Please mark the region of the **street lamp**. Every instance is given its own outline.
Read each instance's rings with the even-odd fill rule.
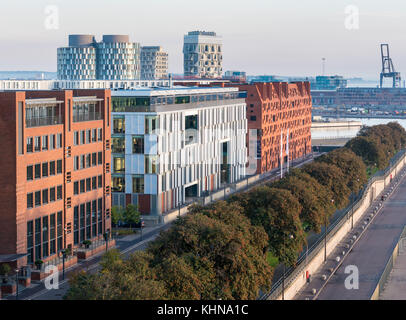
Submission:
[[[282,300],[284,300],[285,283],[286,271],[286,260],[283,264],[284,269],[283,273],[282,284]],[[284,255],[286,259],[286,245],[285,236],[284,238]],[[294,237],[293,235],[289,235],[289,239],[293,239]]]
[[[325,218],[325,224],[324,241],[324,261],[326,264],[327,258],[327,213],[326,211]],[[334,204],[334,199],[331,199],[332,204]]]
[[[65,260],[67,256],[67,254],[66,249],[63,249],[62,251],[63,267],[63,271],[62,278],[64,281],[65,277]]]
[[[106,231],[103,235],[104,239],[106,243],[106,252],[108,251],[108,247],[109,233]]]
[[[352,208],[351,221],[352,219],[351,225],[351,229],[353,229],[353,224],[354,220],[353,222],[354,211],[355,195],[356,194],[353,194],[352,201]],[[358,177],[357,182],[359,182],[359,178]]]
[[[15,268],[16,276],[16,300],[18,300],[19,289],[18,287],[19,279],[18,275],[19,271],[18,267],[16,270]]]

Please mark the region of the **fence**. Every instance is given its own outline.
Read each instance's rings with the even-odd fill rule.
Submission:
[[[392,170],[396,168],[405,156],[406,150],[403,150],[399,152],[391,159],[390,164],[386,169],[376,172],[373,177],[371,177],[365,187],[361,191],[355,201],[343,211],[339,218],[330,224],[327,229],[327,242],[338,232],[347,220],[346,217],[353,209],[355,211],[361,207],[366,199],[373,184],[383,178],[386,180]],[[287,268],[285,273],[285,291],[295,279],[303,273],[307,265],[307,261],[311,261],[322,250],[324,250],[324,237],[322,233],[315,243],[309,247],[306,253],[301,255],[298,260],[295,267]],[[259,298],[262,300],[275,300],[282,292],[282,284],[283,280],[283,276],[273,284],[270,291]]]
[[[401,249],[400,247],[402,246],[402,242],[406,236],[406,227],[405,227],[402,232],[399,238],[399,240],[396,244],[393,250],[392,254],[389,258],[384,270],[373,293],[371,297],[371,300],[377,300],[383,291],[384,290],[384,286],[387,281],[399,254]]]

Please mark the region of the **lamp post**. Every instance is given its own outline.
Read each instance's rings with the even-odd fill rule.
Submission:
[[[108,247],[109,233],[106,231],[103,235],[104,239],[106,243],[106,252],[108,251]]]
[[[63,268],[63,272],[62,277],[63,281],[65,278],[65,262],[67,255],[66,249],[62,250]]]
[[[282,300],[284,300],[285,283],[286,271],[286,260],[283,264],[284,269],[283,273],[282,284]],[[284,238],[284,255],[286,259],[286,245],[285,236]],[[293,235],[289,235],[289,239],[293,239],[294,237]]]
[[[352,210],[351,217],[351,228],[352,230],[354,226],[353,225],[354,208],[355,199],[355,195],[353,193],[352,202],[352,208],[351,212]],[[357,182],[359,182],[359,178],[358,177]]]
[[[327,213],[326,211],[325,218],[325,224],[324,241],[324,261],[326,264],[327,258]],[[334,205],[334,199],[331,199],[331,201]]]
[[[20,299],[19,298],[18,296],[19,292],[18,283],[19,283],[19,279],[18,272],[19,274],[19,269],[17,269],[19,268],[15,269],[16,275],[16,300]]]

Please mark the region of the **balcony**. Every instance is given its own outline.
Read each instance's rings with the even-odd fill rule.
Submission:
[[[55,125],[62,124],[62,116],[54,116],[50,117],[44,117],[32,118],[26,119],[26,126],[27,128],[43,126]]]
[[[73,117],[73,122],[79,122],[90,121],[101,120],[102,118],[102,114],[98,112],[92,112],[92,113],[74,114]]]

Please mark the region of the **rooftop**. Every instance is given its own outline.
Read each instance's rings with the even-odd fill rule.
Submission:
[[[122,97],[135,96],[157,96],[178,95],[197,94],[214,93],[237,92],[239,88],[231,87],[227,88],[221,87],[189,87],[178,86],[170,88],[165,87],[147,88],[138,89],[130,90],[126,90],[112,91],[112,96]]]

